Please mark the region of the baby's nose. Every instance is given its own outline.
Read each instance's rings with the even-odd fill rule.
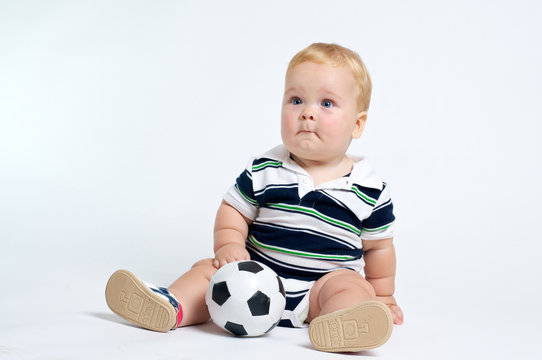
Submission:
[[[312,112],[306,110],[301,114],[301,118],[304,120],[314,120],[314,114],[313,116]]]

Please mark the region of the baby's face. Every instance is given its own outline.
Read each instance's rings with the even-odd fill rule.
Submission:
[[[285,89],[282,107],[281,133],[283,142],[287,149],[295,156],[303,160],[318,161],[324,162],[342,159],[347,151],[352,138],[358,138],[362,133],[367,113],[358,111],[356,102],[357,88],[351,71],[348,67],[304,62],[294,67],[286,76]]]

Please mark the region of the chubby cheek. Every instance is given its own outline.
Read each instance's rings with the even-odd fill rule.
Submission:
[[[283,137],[286,136],[290,135],[290,136],[294,134],[296,130],[296,119],[295,115],[288,112],[283,111],[281,119],[281,133]]]
[[[329,136],[334,137],[346,134],[349,130],[347,124],[343,121],[338,121],[335,119],[322,119],[320,126],[320,131],[323,136]]]

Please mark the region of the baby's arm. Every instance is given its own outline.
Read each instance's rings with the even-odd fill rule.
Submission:
[[[373,286],[378,300],[388,305],[392,312],[395,324],[403,324],[403,314],[401,308],[397,305],[393,296],[395,289],[396,257],[392,238],[379,240],[363,240],[363,244],[365,264],[364,270],[367,281]]]
[[[215,222],[214,233],[214,247],[215,257],[213,264],[217,269],[230,262],[242,260],[249,260],[250,257],[245,247],[245,241],[248,234],[248,230],[251,220],[243,216],[240,212],[224,201],[223,201],[218,209]]]

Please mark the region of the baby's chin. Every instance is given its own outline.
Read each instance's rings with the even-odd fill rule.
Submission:
[[[288,151],[290,152],[291,158],[297,162],[318,162],[325,161],[326,159],[325,153],[320,151],[313,146],[299,146],[294,149],[290,150],[287,146]]]

